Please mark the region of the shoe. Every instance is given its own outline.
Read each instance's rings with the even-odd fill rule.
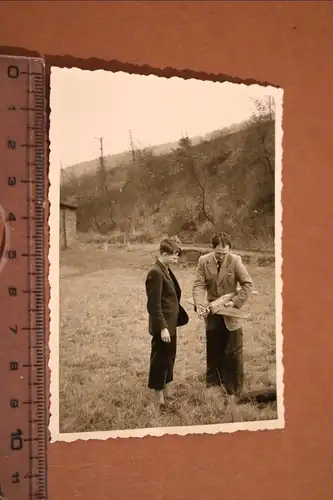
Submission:
[[[166,397],[165,395],[165,400],[171,402],[175,401],[177,399],[176,396],[171,395],[167,395]]]

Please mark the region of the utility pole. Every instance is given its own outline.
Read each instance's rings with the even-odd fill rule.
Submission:
[[[129,131],[130,143],[132,154],[133,163],[135,166],[136,161],[135,156],[135,150],[133,142],[131,130]]]
[[[64,178],[63,165],[61,160],[60,162],[60,173],[62,184],[64,180]]]
[[[100,157],[103,158],[104,158],[103,147],[103,137],[97,137],[96,140],[97,138],[100,142]]]
[[[101,185],[102,189],[105,189],[106,174],[104,161],[103,144],[103,137],[96,137],[96,139],[98,139],[100,143],[100,173]]]
[[[113,206],[112,208],[113,201],[110,196],[110,195],[107,183],[107,177],[105,165],[104,161],[103,142],[103,137],[96,137],[100,142],[100,186],[101,192],[104,196],[106,201],[106,203],[109,209],[110,220],[113,226],[114,224],[115,226],[115,222],[113,218]]]

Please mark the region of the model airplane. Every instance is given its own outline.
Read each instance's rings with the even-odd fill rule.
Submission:
[[[243,311],[235,307],[226,307],[225,304],[231,300],[238,292],[234,292],[222,296],[208,304],[205,305],[206,309],[206,314],[211,313],[220,315],[233,317],[241,319],[246,319],[250,318],[250,314]],[[186,302],[194,306],[193,299],[187,299]],[[257,295],[257,291],[254,290],[250,293]]]

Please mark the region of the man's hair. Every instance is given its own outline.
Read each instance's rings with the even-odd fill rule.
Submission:
[[[179,243],[173,238],[164,238],[160,243],[159,249],[161,256],[164,252],[165,253],[169,255],[173,255],[174,253],[178,253],[178,255],[181,251],[181,248]]]
[[[232,246],[231,238],[229,234],[225,232],[218,232],[212,235],[211,242],[214,249],[220,244],[224,247],[227,245],[231,248]]]

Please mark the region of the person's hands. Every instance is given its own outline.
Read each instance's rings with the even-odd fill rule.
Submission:
[[[226,307],[235,307],[235,303],[232,301],[228,301],[223,305]]]
[[[196,306],[196,311],[200,319],[203,318],[204,318],[208,315],[209,311],[209,309],[208,308],[203,306],[199,304],[199,305]]]
[[[170,333],[169,332],[167,328],[164,328],[161,332],[161,338],[163,342],[170,343],[171,341]]]

